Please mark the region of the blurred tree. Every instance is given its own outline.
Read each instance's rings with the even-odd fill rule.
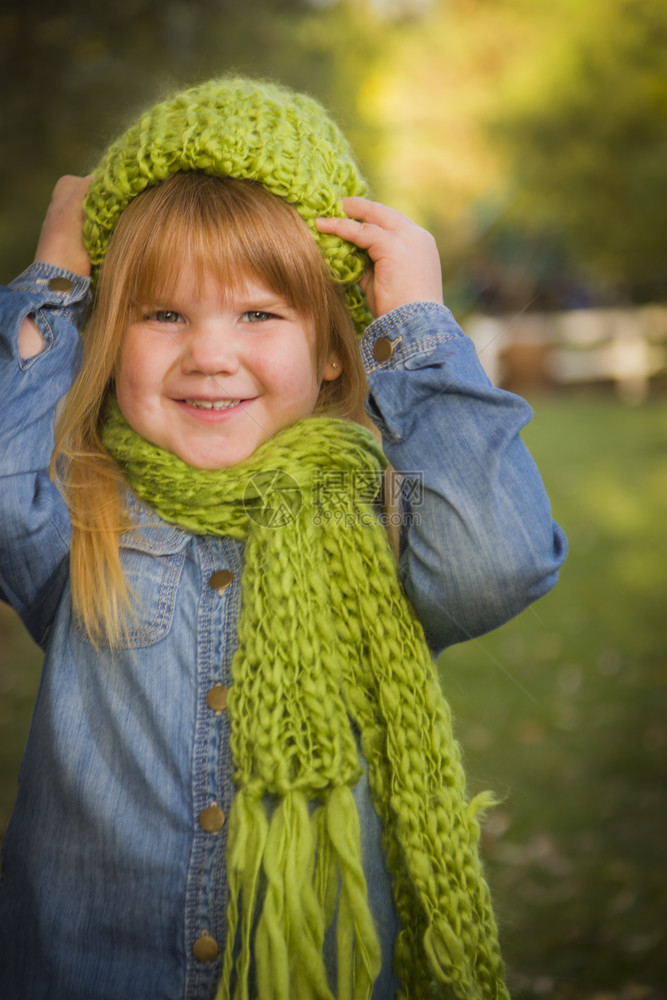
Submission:
[[[663,261],[667,228],[667,74],[664,53],[667,48],[667,7],[662,0],[555,0],[545,5],[526,0],[437,0],[422,16],[394,31],[366,76],[360,96],[360,113],[380,136],[374,167],[379,194],[435,231],[444,252],[450,295],[466,304],[519,309],[537,300],[540,305],[582,304],[606,296],[643,300],[663,297],[667,291]]]
[[[535,295],[536,275],[527,273],[518,234],[505,233],[501,242],[494,242],[511,198],[511,155],[491,139],[489,126],[503,105],[502,93],[526,52],[539,43],[545,20],[524,0],[498,0],[493,4],[470,0],[438,0],[422,16],[395,29],[387,25],[389,37],[367,74],[359,98],[361,116],[379,135],[373,172],[379,195],[435,232],[442,250],[448,299],[459,307],[477,305],[488,295],[490,304],[524,306]],[[534,264],[534,250],[525,256]]]
[[[37,0],[6,2],[0,8],[0,90],[4,96],[0,132],[0,280],[7,281],[31,260],[38,232],[54,181],[63,173],[84,173],[91,169],[107,145],[141,109],[177,87],[233,71],[277,79],[321,98],[345,128],[354,116],[345,109],[353,105],[362,67],[360,35],[352,39],[345,19],[333,6],[315,10],[309,0],[253,0],[252,4],[228,0],[117,0],[112,4],[91,4],[86,0]],[[366,52],[373,47],[366,37]]]
[[[667,294],[666,263],[667,251],[667,7],[662,0],[590,0],[586,5],[562,3],[568,30],[527,55],[521,91],[516,87],[497,118],[493,134],[513,156],[513,186],[518,196],[511,217],[533,234],[542,230],[559,234],[583,272],[612,282],[624,296],[638,300],[663,297]]]

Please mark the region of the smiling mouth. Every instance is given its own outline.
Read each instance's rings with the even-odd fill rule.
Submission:
[[[241,400],[239,399],[219,400],[215,401],[199,399],[185,399],[184,402],[192,407],[200,409],[217,411],[232,408],[240,404]]]

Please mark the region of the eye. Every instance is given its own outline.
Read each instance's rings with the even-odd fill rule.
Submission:
[[[183,318],[181,314],[174,310],[155,310],[144,315],[144,319],[147,321],[153,321],[162,324],[171,324],[181,322]]]
[[[275,314],[260,310],[249,310],[243,314],[244,321],[251,323],[259,323],[274,319],[280,318]]]

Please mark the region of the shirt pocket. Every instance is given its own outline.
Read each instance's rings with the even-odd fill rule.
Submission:
[[[122,538],[120,547],[121,561],[131,595],[131,611],[128,621],[128,629],[116,647],[127,649],[150,646],[165,638],[172,627],[178,590],[186,557],[186,549],[189,539],[187,534],[171,529],[164,532],[149,531],[145,533],[132,532]],[[73,626],[78,637],[90,645],[90,640],[84,626],[75,618]],[[98,644],[106,648],[109,644],[102,639]]]

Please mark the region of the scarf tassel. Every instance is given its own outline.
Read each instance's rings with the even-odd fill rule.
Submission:
[[[352,792],[346,785],[334,787],[311,815],[305,793],[293,790],[283,796],[268,820],[264,801],[241,789],[235,797],[229,816],[227,865],[230,896],[227,915],[227,940],[222,975],[215,1000],[249,1000],[250,982],[255,981],[257,1000],[334,1000],[323,957],[326,931],[336,919],[337,979],[337,1000],[369,1000],[381,967],[380,946],[369,907],[361,857],[359,820]],[[258,904],[261,882],[264,886],[260,912]]]

